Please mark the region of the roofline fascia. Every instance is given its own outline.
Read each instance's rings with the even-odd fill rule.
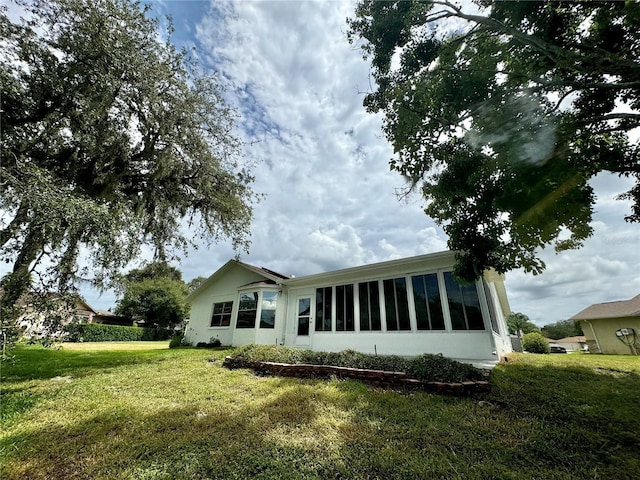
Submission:
[[[226,272],[231,266],[236,265],[240,266],[248,270],[258,274],[266,278],[275,281],[277,285],[283,279],[280,277],[272,274],[262,269],[236,259],[231,259],[212,274],[195,290],[185,297],[185,302],[190,303],[198,296],[212,283],[222,274]]]
[[[455,260],[454,252],[448,250],[421,255],[392,260],[325,272],[281,280],[277,283],[290,287],[319,283],[323,280],[344,277],[362,277],[380,272],[392,267],[397,267],[436,260],[445,260],[449,258],[453,261]]]
[[[278,282],[284,280],[281,276],[275,275],[271,273],[267,270],[259,267],[256,267],[250,264],[243,262],[239,260],[231,260],[234,262],[252,271],[272,280]]]

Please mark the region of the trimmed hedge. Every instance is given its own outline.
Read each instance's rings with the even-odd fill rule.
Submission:
[[[153,341],[168,340],[172,338],[176,333],[172,330],[157,328],[147,328],[97,324],[70,324],[65,327],[65,332],[68,334],[64,341],[71,342],[98,342],[121,341]]]
[[[296,364],[325,365],[395,372],[403,372],[412,378],[424,381],[447,382],[458,382],[476,380],[481,380],[485,377],[481,370],[469,364],[458,362],[440,355],[426,354],[411,358],[397,356],[373,355],[365,354],[350,350],[339,352],[318,352],[281,346],[248,344],[239,348],[233,353],[233,357],[254,362],[270,362]]]

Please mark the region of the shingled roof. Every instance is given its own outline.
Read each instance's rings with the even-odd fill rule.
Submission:
[[[618,301],[595,304],[588,307],[572,317],[570,318],[573,320],[587,320],[607,318],[615,318],[636,316],[640,316],[640,294],[631,299],[624,301]]]

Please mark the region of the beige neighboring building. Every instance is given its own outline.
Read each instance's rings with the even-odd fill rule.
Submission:
[[[552,339],[548,339],[550,344],[556,344],[565,348],[568,352],[573,351],[583,351],[587,345],[585,336],[570,336],[572,337],[567,337],[556,340]]]
[[[640,294],[629,300],[601,303],[592,305],[570,318],[579,321],[585,336],[589,351],[593,353],[632,355],[640,355]]]

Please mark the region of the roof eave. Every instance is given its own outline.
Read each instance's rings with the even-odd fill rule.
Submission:
[[[454,252],[448,251],[441,251],[417,256],[392,260],[342,269],[283,280],[279,282],[289,287],[320,283],[324,280],[339,281],[343,279],[372,276],[395,267],[399,267],[411,265],[418,265],[424,263],[452,263],[454,259]]]
[[[270,270],[262,269],[236,259],[231,259],[211,275],[195,290],[185,297],[185,303],[191,303],[196,298],[212,283],[218,278],[232,267],[232,266],[237,265],[262,276],[279,284],[283,279],[274,272]]]

